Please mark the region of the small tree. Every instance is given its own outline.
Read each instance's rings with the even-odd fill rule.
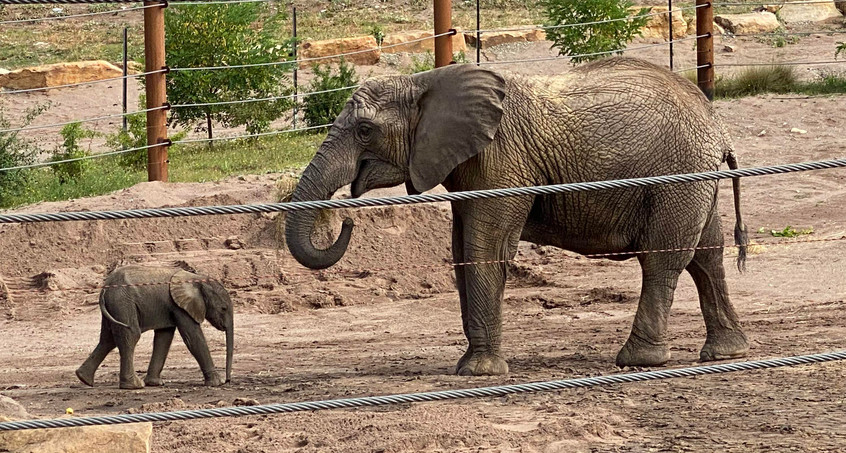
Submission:
[[[213,5],[171,6],[165,22],[167,38],[166,59],[171,67],[200,67],[263,64],[290,60],[292,39],[281,39],[284,13],[273,11],[267,3],[243,3],[228,5]],[[167,85],[169,101],[174,104],[198,104],[284,96],[292,93],[287,77],[292,68],[289,63],[232,69],[187,71],[176,71],[168,74]],[[230,126],[245,126],[249,134],[267,130],[272,121],[282,116],[292,105],[290,98],[281,100],[174,109],[169,121],[181,125],[196,125],[198,120],[205,120],[209,138],[213,138],[212,125],[214,121]]]
[[[647,17],[628,19],[633,3],[629,0],[541,0],[541,4],[545,9],[548,20],[546,25],[550,26],[573,25],[571,26],[547,29],[546,36],[559,50],[559,55],[583,55],[574,57],[570,60],[573,64],[602,58],[608,54],[586,55],[602,52],[613,52],[621,54],[627,43],[631,41],[648,21]],[[575,25],[586,23],[614,19],[622,19],[597,24]],[[649,12],[651,8],[641,8],[636,15],[643,15]]]
[[[63,138],[63,143],[53,151],[52,161],[57,162],[67,160],[83,158],[89,155],[88,151],[82,148],[79,143],[81,139],[88,139],[96,137],[98,134],[94,131],[89,130],[82,127],[81,122],[76,122],[65,125],[61,130],[60,133]],[[88,160],[76,160],[76,161],[57,163],[50,166],[51,170],[56,174],[61,184],[66,183],[70,181],[79,179],[87,169],[89,164]]]
[[[314,78],[310,85],[310,91],[320,93],[306,96],[303,100],[303,116],[308,126],[317,126],[325,124],[331,124],[341,112],[354,89],[338,90],[341,88],[353,86],[358,84],[358,78],[353,67],[342,59],[338,66],[338,72],[334,73],[329,65],[313,65]],[[323,92],[328,90],[336,90],[338,91]]]
[[[39,150],[33,143],[19,136],[19,130],[9,132],[0,132],[0,168],[4,169],[27,165],[34,163]],[[8,207],[12,202],[12,198],[25,192],[30,183],[30,171],[26,169],[19,169],[15,170],[0,170],[0,207]],[[27,127],[39,115],[48,108],[48,105],[39,105],[26,111],[22,124],[18,127]],[[0,129],[5,130],[13,128],[12,124],[5,118],[1,104],[0,107]]]

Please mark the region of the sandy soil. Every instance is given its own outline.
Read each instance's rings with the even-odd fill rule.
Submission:
[[[449,262],[450,215],[442,206],[420,206],[350,212],[359,224],[348,254],[337,266],[322,272],[305,271],[277,246],[275,216],[255,215],[0,226],[0,271],[11,297],[0,301],[0,392],[23,403],[34,416],[56,417],[71,406],[79,416],[231,405],[239,399],[270,403],[478,386],[618,373],[612,362],[630,329],[640,287],[637,263],[586,259],[555,249],[522,244],[506,293],[504,347],[512,372],[499,378],[463,378],[450,374],[465,345]],[[846,449],[846,429],[842,422],[846,367],[833,364],[478,400],[285,415],[156,424],[153,452],[466,451],[562,452],[585,451],[836,451]],[[753,250],[746,275],[736,272],[726,257],[728,280],[734,302],[752,343],[751,359],[839,350],[844,333],[844,242],[801,244],[769,236],[769,229],[814,227],[810,240],[846,236],[844,171],[833,170],[744,180],[743,210],[754,241],[766,244]],[[224,280],[237,305],[234,382],[222,388],[204,388],[198,367],[179,339],[175,341],[163,374],[167,386],[127,392],[117,389],[118,354],[106,358],[94,388],[83,387],[72,374],[97,342],[100,316],[94,290],[67,290],[99,283],[107,271],[123,263],[171,263],[182,261]],[[765,96],[715,104],[729,125],[743,167],[839,157],[846,151],[842,125],[846,122],[845,97]],[[26,207],[25,212],[265,202],[272,200],[276,175],[262,175],[202,184],[144,183],[107,196]],[[681,279],[671,317],[672,367],[695,365],[705,334],[692,280],[686,276]],[[95,116],[84,92],[62,91],[52,94],[67,116]],[[809,38],[780,50],[808,58],[833,46],[821,38]],[[529,58],[547,52],[541,43],[492,51],[489,58]],[[752,40],[743,42],[732,58],[768,58],[776,51]],[[724,183],[720,201],[727,242],[732,215],[729,184]],[[153,334],[143,335],[136,358],[138,371],[146,369]],[[560,63],[515,66],[511,69],[552,74],[568,67]],[[223,334],[206,327],[218,366],[223,362]],[[242,248],[225,245],[234,235]],[[392,188],[372,195],[403,193]],[[334,224],[346,213],[334,213]],[[666,58],[656,50],[653,59]]]

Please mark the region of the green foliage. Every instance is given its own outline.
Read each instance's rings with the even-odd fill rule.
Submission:
[[[806,235],[814,233],[812,227],[802,230],[797,230],[791,226],[787,225],[783,230],[769,230],[770,234],[775,237],[785,237],[790,238],[797,237],[801,235]],[[764,228],[762,227],[759,231],[759,233],[764,233]]]
[[[373,24],[370,29],[370,33],[376,40],[378,45],[381,46],[386,35],[386,34],[382,26],[377,24]]]
[[[846,53],[846,42],[836,42],[837,46],[835,52],[835,59],[839,58],[840,53]]]
[[[97,137],[97,133],[83,128],[80,122],[76,122],[64,126],[60,132],[63,138],[62,146],[55,149],[51,160],[53,162],[83,158],[88,156],[88,152],[79,145],[80,140]],[[49,166],[58,178],[59,182],[63,184],[69,181],[78,179],[82,176],[89,164],[88,160],[75,160],[75,161],[59,163]]]
[[[798,83],[798,78],[792,67],[786,66],[773,65],[747,68],[732,78],[718,77],[715,83],[715,97],[730,98],[768,93],[787,93],[793,91]]]
[[[147,132],[146,113],[136,113],[127,115],[127,130],[123,130],[122,126],[115,134],[109,134],[106,138],[106,145],[114,151],[138,148],[144,148],[147,144]],[[118,165],[129,170],[142,170],[146,168],[147,160],[147,150],[144,149],[117,155]],[[170,140],[175,142],[181,140],[188,134],[184,130],[169,136]],[[140,108],[145,109],[145,95],[141,95],[139,101]],[[174,146],[169,147],[173,150]]]
[[[0,132],[0,168],[7,168],[33,164],[39,150],[33,143],[19,136],[19,132]],[[0,207],[9,207],[13,202],[13,198],[26,192],[31,182],[29,169],[17,169],[19,170],[0,171]],[[22,123],[19,127],[26,127],[50,105],[45,104],[36,106],[26,111]],[[0,129],[6,130],[14,127],[5,117],[2,108],[0,108]]]
[[[250,65],[291,60],[291,40],[284,31],[284,13],[273,11],[266,3],[245,3],[226,5],[211,5],[171,6],[166,16],[167,62],[171,67],[196,67]],[[169,101],[174,104],[193,104],[286,96],[292,93],[288,77],[291,67],[288,63],[226,70],[204,71],[177,71],[168,75],[167,86]],[[196,125],[199,120],[211,120],[230,127],[245,126],[248,133],[258,133],[268,130],[271,122],[280,117],[292,107],[291,98],[269,101],[174,109],[170,121],[180,125]]]
[[[307,125],[311,127],[332,123],[342,110],[355,88],[310,95],[303,99],[303,115]],[[329,65],[313,65],[314,78],[310,85],[310,92],[317,92],[342,88],[358,84],[358,78],[353,67],[341,59],[336,74]]]
[[[641,28],[646,25],[648,17],[634,19],[613,21],[599,24],[584,25],[554,28],[546,30],[547,39],[553,41],[553,46],[559,48],[559,55],[582,55],[603,52],[612,52],[621,53],[627,44],[639,33]],[[629,0],[541,0],[540,5],[544,7],[547,18],[546,25],[556,26],[612,19],[622,19],[631,15],[629,9],[634,4]],[[608,54],[580,56],[570,59],[573,64],[602,58]],[[647,14],[651,8],[641,8],[636,15]]]
[[[403,69],[404,73],[411,74],[428,71],[435,68],[435,61],[434,54],[430,51],[427,50],[426,53],[420,56],[414,55],[411,56],[411,65]],[[462,51],[453,53],[453,61],[459,64],[467,63],[469,62],[464,51]]]

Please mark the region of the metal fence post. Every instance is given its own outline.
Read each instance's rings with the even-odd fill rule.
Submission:
[[[697,55],[697,81],[700,88],[709,100],[713,100],[715,81],[713,41],[713,8],[710,0],[696,0],[696,33],[698,37],[696,45]]]
[[[481,51],[481,27],[480,4],[480,0],[476,0],[476,59],[476,63],[478,67],[480,65]]]
[[[123,69],[122,92],[122,111],[123,115],[122,128],[125,133],[127,130],[127,119],[126,115],[127,111],[127,103],[128,91],[127,87],[128,81],[128,39],[128,27],[124,27],[123,32]]]
[[[164,14],[167,3],[153,0],[144,0],[145,6],[158,5],[158,7],[149,7],[144,10],[145,60],[145,68],[146,72],[158,71],[166,68],[165,57],[165,41]],[[168,143],[166,123],[167,109],[162,109],[147,111],[147,145],[160,145],[148,149],[148,180],[166,182],[168,178],[167,157],[167,147]],[[167,101],[166,88],[166,72],[159,72],[146,75],[146,98],[147,110],[165,106]]]
[[[434,0],[434,34],[438,35],[449,32],[452,28],[451,23],[451,0]],[[445,66],[451,63],[453,59],[452,44],[452,35],[446,35],[435,38],[435,67],[440,67]]]
[[[672,4],[672,0],[668,0],[668,17],[669,39],[669,66],[672,71],[674,67],[674,50],[673,48],[674,42],[673,23],[673,19],[672,15],[673,11]]]
[[[293,44],[293,57],[294,61],[293,68],[293,99],[294,103],[293,110],[293,118],[292,122],[293,128],[297,128],[298,100],[298,45],[297,22],[297,10],[294,5],[292,16],[292,32],[294,41]]]

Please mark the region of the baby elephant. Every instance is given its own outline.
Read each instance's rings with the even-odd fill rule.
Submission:
[[[226,383],[230,380],[233,351],[233,307],[228,293],[221,284],[205,276],[175,268],[138,266],[126,266],[115,270],[107,277],[99,298],[102,320],[99,343],[87,359],[76,371],[77,376],[85,385],[93,386],[95,372],[107,355],[117,346],[120,356],[120,389],[133,389],[162,385],[161,372],[177,327],[184,342],[201,367],[206,385],[217,386],[224,383],[215,368],[200,324],[206,319],[216,328],[226,332]],[[153,351],[144,383],[136,376],[133,360],[135,347],[142,332],[155,330]]]

